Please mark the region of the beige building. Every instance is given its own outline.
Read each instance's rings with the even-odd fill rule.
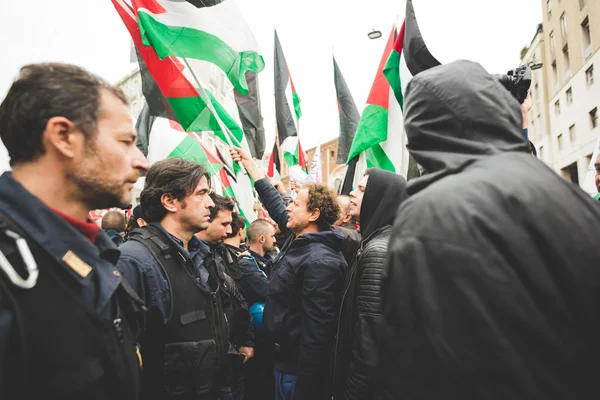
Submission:
[[[544,66],[540,69],[534,71],[534,79],[532,83],[533,107],[529,114],[530,119],[531,139],[539,150],[540,158],[563,176],[579,184],[583,183],[600,131],[598,127],[598,106],[600,102],[600,84],[596,76],[600,70],[600,2],[593,0],[543,0],[543,28],[538,30],[523,59],[524,62],[535,64],[539,60]]]

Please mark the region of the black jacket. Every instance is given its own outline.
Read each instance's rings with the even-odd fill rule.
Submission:
[[[360,213],[360,220],[365,238],[361,243],[351,265],[341,307],[335,351],[335,379],[334,383],[336,399],[367,400],[373,399],[375,391],[375,377],[377,364],[378,329],[383,323],[383,309],[381,293],[383,270],[390,236],[391,226],[398,207],[406,197],[406,181],[402,176],[379,169],[372,169],[369,175]]]
[[[577,186],[564,180],[532,155],[521,133],[521,113],[519,105],[506,89],[475,62],[459,61],[420,73],[408,85],[405,106],[405,124],[410,154],[428,173],[408,185],[410,197],[400,208],[394,224],[384,279],[384,327],[381,342],[381,386],[384,399],[562,399],[597,398],[600,394],[597,383],[597,365],[600,354],[600,254],[598,247],[600,232],[600,210],[595,202]]]
[[[343,241],[343,235],[333,230],[310,234],[304,234],[295,239],[286,227],[288,216],[280,196],[272,185],[265,178],[255,183],[256,188],[270,215],[289,236],[278,257],[275,261],[269,284],[269,289],[263,316],[263,326],[276,344],[274,363],[277,368],[287,373],[296,374],[297,378],[294,396],[296,400],[313,400],[330,398],[330,364],[333,344],[344,281],[347,271],[347,264],[340,251]]]
[[[265,302],[266,297],[268,290],[268,279],[266,274],[260,267],[257,261],[253,255],[243,255],[238,260],[238,254],[242,253],[242,249],[229,245],[225,245],[233,257],[235,257],[240,273],[239,277],[234,281],[248,304],[250,306],[257,302]]]
[[[0,267],[0,399],[34,399],[47,397],[54,399],[136,399],[139,388],[139,364],[135,351],[135,342],[143,324],[142,301],[124,281],[114,265],[120,252],[102,231],[93,244],[70,224],[29,192],[13,178],[10,172],[5,172],[0,178],[0,252],[11,266]],[[7,273],[12,270],[25,279],[32,276],[26,269],[24,259],[15,242],[14,233],[24,238],[36,264],[38,275],[32,288],[23,289]]]

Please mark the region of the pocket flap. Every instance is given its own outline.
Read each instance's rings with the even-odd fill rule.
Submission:
[[[199,320],[202,320],[206,319],[206,315],[204,310],[198,310],[192,312],[181,315],[180,320],[183,326]]]

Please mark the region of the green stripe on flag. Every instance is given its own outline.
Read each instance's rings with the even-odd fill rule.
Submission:
[[[294,109],[297,119],[298,121],[302,115],[302,114],[300,106],[300,99],[298,94],[294,91],[292,94],[293,100]]]
[[[192,136],[186,136],[168,156],[169,158],[174,157],[179,157],[186,160],[202,164],[209,168],[209,174],[217,174],[219,170],[224,166],[218,163],[210,163],[207,154],[197,141]]]
[[[396,171],[394,165],[380,145],[376,144],[370,148],[365,151],[366,160],[367,168],[378,168],[390,171],[395,173]]]
[[[200,30],[181,26],[168,26],[155,19],[152,15],[143,10],[139,10],[138,21],[143,44],[152,47],[161,59],[171,56],[189,58],[207,61],[216,65],[225,73],[235,88],[243,95],[249,93],[245,75],[248,70],[258,73],[264,69],[264,61],[261,55],[254,51],[244,51],[238,52],[216,36]]]
[[[352,158],[371,147],[384,141],[387,140],[388,114],[388,110],[381,106],[377,105],[369,104],[362,113],[352,145],[349,154],[347,163],[349,163]]]

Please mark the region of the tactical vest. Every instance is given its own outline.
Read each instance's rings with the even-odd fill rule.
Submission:
[[[0,249],[16,272],[24,278],[28,275],[20,252],[12,239],[7,236],[7,231],[15,232],[26,239],[38,267],[39,274],[35,286],[26,290],[15,285],[4,272],[0,270],[0,290],[4,307],[8,306],[14,316],[7,357],[2,361],[6,371],[3,392],[7,400],[20,399],[137,399],[139,391],[139,362],[136,352],[135,333],[141,330],[142,302],[125,282],[119,286],[110,302],[117,310],[115,319],[102,319],[81,302],[72,288],[67,286],[68,272],[54,261],[49,254],[4,217],[0,217]]]
[[[144,397],[153,398],[168,398],[187,399],[212,398],[212,393],[216,393],[223,378],[224,355],[228,350],[228,339],[229,333],[220,296],[220,287],[213,274],[209,275],[208,288],[218,288],[214,292],[201,286],[200,279],[192,270],[193,266],[187,264],[184,258],[159,230],[151,226],[133,230],[130,240],[141,242],[155,258],[168,282],[169,294],[171,300],[169,318],[166,325],[149,327],[141,342],[144,369],[142,391]]]

